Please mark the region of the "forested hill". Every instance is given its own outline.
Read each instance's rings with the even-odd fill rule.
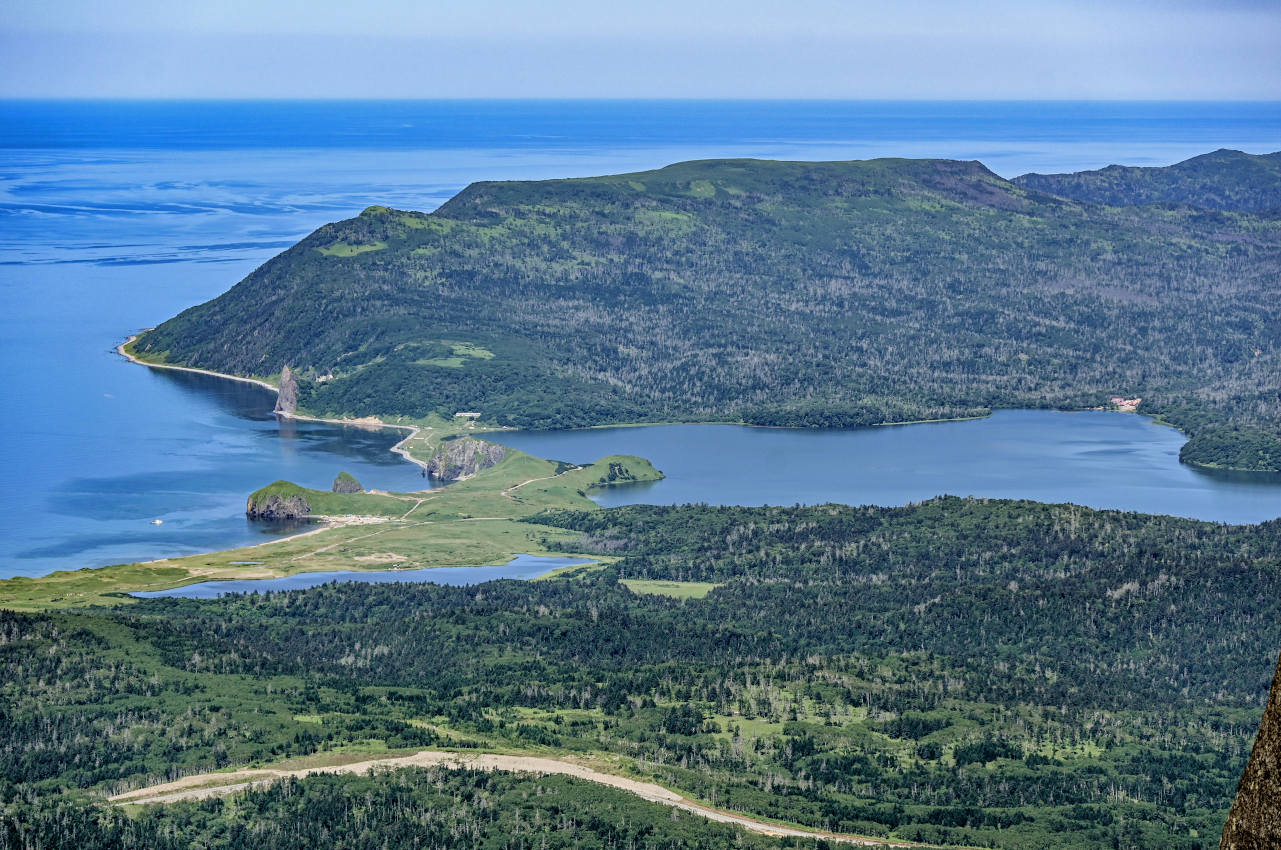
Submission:
[[[1026,174],[1013,181],[1022,186],[1081,201],[1124,206],[1147,204],[1180,204],[1206,209],[1246,211],[1281,211],[1281,152],[1254,156],[1240,151],[1222,149],[1166,167],[1133,167],[1114,165],[1098,170],[1067,174]]]
[[[1259,723],[1281,636],[1281,522],[1236,526],[1030,502],[942,498],[903,508],[646,506],[539,514],[524,527],[569,551],[616,555],[608,568],[550,580],[472,585],[333,583],[303,591],[252,593],[207,600],[151,599],[120,607],[26,614],[0,611],[0,847],[408,848],[411,829],[425,848],[726,848],[725,835],[570,782],[443,773],[308,780],[231,799],[152,810],[129,822],[83,801],[192,774],[257,763],[294,768],[339,756],[438,748],[562,757],[659,783],[721,808],[822,829],[965,847],[1010,850],[1207,850],[1215,846]]]
[[[480,411],[487,420],[535,428],[648,420],[740,420],[757,424],[841,426],[979,414],[997,406],[1095,406],[1116,395],[1142,396],[1144,412],[1160,412],[1193,435],[1186,456],[1199,462],[1250,468],[1281,467],[1277,374],[1281,374],[1281,216],[1154,206],[1115,207],[1068,200],[1003,180],[975,161],[887,160],[815,163],[724,160],[683,163],[648,172],[587,179],[473,184],[431,215],[371,207],[358,217],[323,227],[212,302],[190,309],[140,338],[135,351],[144,357],[245,375],[274,376],[286,363],[301,375],[300,404],[313,412],[353,415]]]

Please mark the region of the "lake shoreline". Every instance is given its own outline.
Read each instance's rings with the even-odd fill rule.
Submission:
[[[410,452],[410,441],[427,431],[435,431],[434,436],[446,436],[453,433],[468,434],[522,449],[502,439],[506,433],[579,434],[599,433],[616,429],[703,426],[729,426],[758,431],[821,433],[886,432],[910,425],[941,425],[989,420],[1004,412],[1019,411],[1070,414],[1106,412],[1106,407],[1059,407],[1011,408],[993,407],[986,415],[882,423],[852,428],[801,428],[730,421],[609,423],[570,429],[536,431],[500,426],[450,427],[449,423],[417,424],[392,423],[373,416],[359,419],[312,416],[302,414],[278,415],[292,420],[371,428],[397,428],[408,433],[389,450],[425,470],[426,462]],[[1265,521],[1255,516],[1246,519],[1228,518],[1162,506],[1128,506],[1103,502],[1097,503],[1089,499],[1064,497],[1064,501],[1075,501],[1097,508],[1107,508],[1183,516],[1205,520],[1235,523]],[[265,381],[201,369],[148,362],[132,355],[128,348],[136,335],[117,347],[117,352],[130,361],[151,368],[198,372],[209,376],[269,387]],[[1266,482],[1272,475],[1251,470],[1236,470],[1183,461],[1180,453],[1174,465],[1202,474],[1222,473],[1258,476]],[[1188,439],[1187,434],[1157,414],[1134,411],[1117,411],[1134,413],[1146,424],[1170,427],[1184,444]],[[554,449],[533,449],[534,456],[555,455]],[[997,498],[1030,498],[1037,500],[1038,496],[1001,495]],[[1039,499],[1052,503],[1056,499]],[[691,497],[697,502],[703,497]]]
[[[221,576],[212,578],[195,576],[193,580],[154,590],[124,591],[135,598],[209,598],[202,593],[221,595],[226,593],[271,592],[301,589],[331,583],[432,583],[458,586],[506,579],[532,581],[546,580],[557,575],[588,568],[601,563],[595,556],[583,556],[571,554],[514,552],[505,561],[485,564],[440,564],[432,566],[392,566],[356,563],[340,569],[307,569],[270,576]],[[487,571],[509,569],[522,569],[527,567],[534,570],[529,576],[489,575]],[[291,586],[290,581],[300,579],[304,582],[304,586]],[[551,563],[530,563],[537,559],[545,559]],[[462,582],[449,581],[462,577]]]
[[[548,429],[545,433],[565,433],[596,430],[674,426],[716,426],[727,425],[766,430],[823,431],[855,431],[871,428],[884,428],[915,425],[988,420],[997,410],[1047,410],[1064,413],[1074,413],[1107,410],[1099,407],[1050,407],[1044,408],[992,407],[983,415],[880,422],[846,428],[837,428],[759,424],[737,420],[665,421],[608,423],[563,429]],[[358,427],[405,429],[411,432],[389,450],[422,468],[427,469],[427,463],[416,458],[402,446],[423,430],[423,426],[389,423],[375,415],[356,419],[277,413],[281,417],[302,421],[318,422]],[[151,368],[186,371],[229,380],[250,383],[278,393],[278,388],[267,381],[204,369],[145,361],[129,352],[126,347],[140,337],[147,328],[116,346],[116,352],[133,363]],[[1136,411],[1119,411],[1134,413],[1155,424],[1173,428],[1187,439],[1186,433],[1157,414],[1149,414]],[[504,431],[540,430],[503,426],[482,426],[487,429],[478,433],[500,433]],[[1249,472],[1258,471],[1229,467],[1218,467],[1179,460],[1191,467]]]

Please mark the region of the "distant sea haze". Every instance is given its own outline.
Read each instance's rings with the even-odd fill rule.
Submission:
[[[267,539],[281,530],[248,523],[242,513],[248,492],[281,477],[324,489],[344,468],[369,486],[410,489],[426,486],[419,472],[387,451],[398,435],[331,426],[276,423],[267,393],[244,385],[157,372],[128,364],[113,352],[123,338],[223,292],[260,264],[327,221],[350,217],[371,204],[430,211],[473,180],[565,177],[639,170],[695,158],[857,159],[880,156],[976,158],[1003,176],[1097,168],[1108,164],[1165,165],[1224,146],[1258,153],[1281,149],[1281,103],[1017,103],[665,101],[142,102],[0,101],[0,348],[6,380],[0,384],[0,576],[26,575],[217,549]]]

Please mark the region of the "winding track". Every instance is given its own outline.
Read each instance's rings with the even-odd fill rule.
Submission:
[[[802,837],[870,847],[922,848],[927,845],[785,826],[712,807],[685,797],[660,785],[602,772],[580,764],[553,758],[489,753],[462,753],[426,750],[408,756],[363,761],[348,764],[287,770],[271,769],[245,769],[232,772],[194,775],[172,782],[115,795],[109,799],[116,804],[157,804],[204,799],[232,794],[289,777],[301,777],[314,774],[363,773],[373,770],[442,765],[490,771],[498,770],[541,775],[557,774],[570,776],[632,793],[646,800],[702,816],[710,820],[738,826],[758,834],[774,837]]]

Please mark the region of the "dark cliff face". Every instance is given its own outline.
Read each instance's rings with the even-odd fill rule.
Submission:
[[[308,516],[311,512],[311,507],[306,497],[300,494],[284,496],[278,494],[264,495],[257,493],[249,497],[246,513],[250,519],[280,520],[285,519],[300,519]]]
[[[298,400],[298,383],[289,366],[285,365],[282,370],[277,402],[275,408],[275,413],[290,416],[296,412]]]
[[[473,437],[463,437],[443,442],[429,460],[427,466],[427,473],[444,481],[454,481],[470,477],[501,462],[506,457],[507,451],[506,447],[477,439]]]
[[[1281,661],[1271,687],[1270,696],[1250,758],[1243,775],[1221,839],[1220,850],[1274,850],[1281,847]]]

